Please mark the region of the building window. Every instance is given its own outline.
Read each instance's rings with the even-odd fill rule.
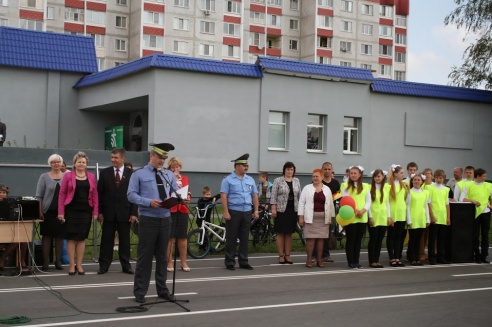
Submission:
[[[363,69],[367,69],[372,71],[372,65],[370,64],[361,64],[361,68]]]
[[[104,25],[106,22],[106,13],[101,11],[86,10],[86,22],[92,24],[97,24]]]
[[[388,65],[380,64],[380,68],[379,71],[380,75],[387,76],[391,77],[392,66],[390,65]]]
[[[201,0],[201,4],[200,6],[201,10],[206,10],[210,11],[215,12],[215,0]]]
[[[344,61],[340,61],[340,66],[347,67],[352,67],[352,63],[350,62]]]
[[[8,26],[8,20],[6,19],[0,18],[0,26]]]
[[[292,50],[298,50],[298,40],[291,40],[293,39],[289,40],[289,49]]]
[[[379,55],[386,56],[392,56],[392,46],[384,45],[379,45]]]
[[[199,54],[203,56],[214,56],[214,47],[213,45],[201,44],[199,46]]]
[[[396,38],[395,43],[398,44],[402,45],[406,45],[406,35],[404,34],[396,34]]]
[[[115,39],[115,50],[120,51],[127,51],[126,47],[127,45],[127,41],[122,39]]]
[[[215,23],[213,22],[204,21],[200,21],[200,32],[203,33],[211,34],[215,34]]]
[[[161,36],[149,35],[145,34],[143,35],[144,47],[151,48],[157,48],[162,49],[163,45],[163,37]]]
[[[20,19],[20,28],[32,30],[41,31],[43,30],[43,21],[33,20],[24,19]]]
[[[268,0],[268,5],[278,6],[282,6],[282,0]]]
[[[224,11],[229,13],[240,14],[241,12],[241,2],[225,0],[224,3]]]
[[[0,6],[6,6],[4,7],[8,6],[8,0],[0,0]],[[0,26],[2,26],[1,24]],[[5,24],[4,26],[6,26]]]
[[[83,9],[68,7],[66,7],[65,10],[65,20],[77,22],[83,22],[84,20],[84,11]]]
[[[123,28],[127,28],[127,17],[123,16],[116,16],[116,27]]]
[[[372,45],[368,44],[361,44],[361,54],[368,55],[372,55]]]
[[[396,16],[395,23],[396,26],[406,27],[407,25],[407,21],[406,17],[402,16]]]
[[[290,0],[290,9],[293,10],[299,10],[299,0]]]
[[[127,6],[127,0],[116,0],[116,4],[119,5]]]
[[[263,47],[265,43],[265,36],[264,34],[256,33],[250,33],[250,45],[251,45],[259,47]]]
[[[333,7],[333,0],[318,0],[318,5],[324,7]]]
[[[277,15],[272,15],[268,14],[267,16],[268,20],[268,25],[273,26],[281,26],[281,17]]]
[[[393,30],[392,26],[382,25],[380,25],[379,28],[379,35],[381,36],[388,37],[392,37],[393,34]]]
[[[144,14],[144,22],[147,24],[161,25],[160,26],[164,25],[164,14],[162,13],[149,11],[145,11]]]
[[[347,32],[352,32],[352,22],[348,21],[343,21],[342,19],[341,24],[341,30]]]
[[[394,17],[393,16],[393,7],[391,6],[381,5],[380,8],[380,16],[390,18]]]
[[[329,16],[326,16],[318,15],[318,25],[319,27],[332,28],[333,17]]]
[[[307,150],[314,150],[323,151],[323,142],[326,116],[320,115],[308,114],[307,137]]]
[[[184,8],[188,8],[189,6],[189,0],[174,0],[174,6],[182,7]]]
[[[284,112],[270,111],[269,114],[269,124],[268,147],[270,149],[278,149],[282,150],[286,149],[287,145],[287,124],[288,114]]]
[[[174,41],[173,47],[173,51],[177,53],[188,54],[188,42],[180,41]]]
[[[369,24],[362,24],[362,29],[361,33],[367,35],[372,35],[373,33],[373,25]]]
[[[240,25],[238,24],[227,23],[223,23],[223,34],[226,35],[236,36],[240,36]]]
[[[351,42],[343,41],[341,41],[340,44],[340,51],[342,52],[346,52],[351,53]]]
[[[331,64],[331,58],[327,57],[320,56],[319,58],[318,56],[318,63],[323,64]]]
[[[352,117],[344,117],[344,128],[343,149],[344,153],[359,153],[358,139],[359,137],[359,131],[361,123],[361,119]]]
[[[367,15],[368,15],[372,16],[373,14],[373,5],[364,4],[363,3],[361,8],[362,10],[362,14]]]
[[[105,59],[103,58],[99,58],[98,56],[97,60],[98,70],[100,71],[104,70],[105,66]]]
[[[54,18],[54,9],[56,8],[52,7],[47,7],[46,18],[48,20],[53,20]]]
[[[30,8],[43,9],[43,0],[20,0],[20,7],[26,7]]]
[[[405,71],[395,71],[394,78],[396,80],[405,81],[406,79],[406,75]]]
[[[341,11],[352,12],[353,10],[353,2],[351,1],[342,0],[341,3]]]
[[[125,62],[121,62],[115,61],[114,63],[114,67],[117,67],[122,65],[126,63]]]
[[[231,45],[223,45],[223,54],[222,52],[223,57],[240,58],[240,47]]]
[[[174,17],[173,22],[173,28],[176,30],[181,30],[188,31],[189,29],[189,20],[187,19],[180,18]]]
[[[265,21],[265,15],[264,13],[256,12],[251,11],[250,14],[250,23],[256,24],[260,24],[264,25]]]
[[[295,19],[290,19],[290,29],[293,30],[298,30],[299,28],[299,20]]]
[[[105,36],[100,34],[91,34],[91,36],[94,40],[96,48],[97,47],[104,47]]]
[[[265,0],[250,0],[251,3],[255,3],[264,4],[265,2]]]
[[[324,37],[318,36],[317,41],[317,46],[320,48],[331,48],[332,46],[332,38],[326,37]]]
[[[395,62],[404,63],[406,62],[406,53],[400,52],[395,52]]]

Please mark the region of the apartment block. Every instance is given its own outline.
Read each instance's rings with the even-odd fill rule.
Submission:
[[[152,0],[0,0],[0,25],[53,32],[86,35],[94,38],[98,60],[99,70],[107,69],[152,53],[163,53],[235,62],[256,62],[257,56],[263,56],[369,69],[378,77],[401,80],[406,80],[407,26],[409,0]]]

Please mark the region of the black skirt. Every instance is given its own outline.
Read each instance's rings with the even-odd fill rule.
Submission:
[[[51,237],[58,238],[62,236],[62,222],[57,219],[58,213],[57,215],[57,210],[48,210],[44,215],[44,219],[40,224],[40,231],[41,235]]]
[[[63,238],[69,240],[82,241],[87,239],[90,229],[92,221],[92,214],[91,210],[83,211],[76,210],[72,210],[67,207],[65,214],[65,222],[63,225]]]
[[[184,213],[176,212],[175,213],[171,213],[171,233],[170,238],[187,238],[188,230],[189,217],[188,213]],[[177,227],[176,224],[176,217],[177,219]]]
[[[291,234],[295,232],[297,224],[298,218],[297,212],[294,211],[294,201],[288,201],[287,206],[285,212],[277,212],[277,216],[274,220],[274,229],[276,233]]]

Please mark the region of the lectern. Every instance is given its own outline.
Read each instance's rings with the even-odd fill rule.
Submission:
[[[473,225],[475,217],[475,205],[471,203],[461,202],[450,202],[450,211],[451,225],[447,235],[446,258],[449,261],[453,263],[465,263],[474,262],[473,239]]]

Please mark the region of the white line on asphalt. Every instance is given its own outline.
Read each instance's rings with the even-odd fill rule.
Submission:
[[[188,293],[176,293],[175,296],[193,295],[197,295],[199,293],[194,292],[190,292]],[[117,297],[118,300],[132,299],[136,298],[133,296],[128,296],[124,297]],[[157,297],[157,295],[147,295],[146,298],[152,298]]]
[[[30,325],[24,325],[27,326],[34,327],[57,326],[61,326],[81,324],[88,324],[105,322],[124,321],[146,319],[151,319],[167,317],[191,315],[212,314],[226,312],[233,312],[249,310],[261,310],[279,308],[284,308],[300,306],[341,303],[349,302],[368,301],[421,296],[450,294],[457,293],[472,292],[487,291],[492,290],[492,287],[485,287],[487,288],[464,289],[441,291],[416,293],[404,294],[388,295],[354,298],[318,301],[277,304],[257,306],[230,308],[212,310],[206,310],[190,312],[180,312],[174,313],[139,316],[103,319],[83,320],[67,322]]]
[[[473,274],[462,274],[450,275],[453,277],[458,277],[473,276],[488,275],[492,275],[492,273],[475,273]]]

